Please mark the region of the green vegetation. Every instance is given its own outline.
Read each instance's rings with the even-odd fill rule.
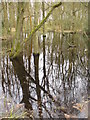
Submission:
[[[89,81],[88,82],[89,71],[88,73],[89,67],[89,62],[88,55],[89,51],[88,48],[89,46],[87,30],[88,32],[88,3],[76,2],[48,2],[48,0],[41,2],[33,2],[31,0],[28,2],[0,2],[0,14],[2,15],[2,19],[1,23],[2,27],[2,31],[0,31],[1,37],[0,35],[0,40],[2,43],[2,47],[0,50],[0,55],[3,55],[0,59],[0,95],[2,95],[4,99],[0,98],[0,108],[2,108],[1,112],[4,112],[4,114],[0,114],[0,118],[11,118],[15,119],[28,117],[27,118],[39,117],[40,118],[48,117],[51,118],[61,117],[66,118],[75,118],[82,114],[84,108],[85,100],[87,100],[87,94],[89,86],[88,87]],[[12,100],[13,101],[8,101],[8,98]],[[24,108],[22,111],[23,106],[24,102]],[[84,113],[86,113],[86,107]],[[82,100],[84,101],[82,104]]]
[[[52,3],[44,2],[44,8],[45,16],[42,20],[42,11],[41,13],[42,7],[42,3],[34,3],[28,2],[30,3],[25,3],[21,2],[23,3],[2,3],[3,15],[2,27],[3,33],[3,38],[4,36],[8,37],[11,33],[14,37],[13,38],[13,43],[11,51],[10,56],[14,58],[22,52],[22,46],[27,42],[25,41],[30,41],[31,38],[39,29],[42,33],[42,25],[45,24],[45,26],[44,26],[46,31],[53,31],[67,33],[78,32],[85,31],[87,28],[87,7],[87,3],[60,3]],[[26,33],[27,30],[28,34],[26,38],[24,38],[23,33]],[[13,35],[12,32],[14,33],[15,32]],[[40,10],[39,8],[40,6]],[[45,23],[46,21],[46,25]],[[34,41],[35,43],[35,40]]]

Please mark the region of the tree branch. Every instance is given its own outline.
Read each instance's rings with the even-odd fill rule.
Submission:
[[[22,44],[28,41],[34,34],[38,29],[39,31],[39,29],[46,21],[51,14],[53,10],[63,4],[61,3],[63,2],[59,2],[58,4],[53,5],[51,9],[48,13],[46,17],[41,21],[39,25],[38,25],[33,29],[25,40],[21,42],[20,46],[24,45]],[[10,56],[13,58],[14,58],[18,55],[19,55],[22,49],[21,50],[21,46],[20,49],[19,49],[13,53],[13,51],[12,51]]]
[[[25,39],[24,42],[26,42],[38,29],[39,31],[39,29],[46,21],[51,14],[54,9],[58,7],[63,3],[61,2],[59,3],[54,5],[51,9],[47,15],[40,23],[40,24],[35,27],[28,36],[29,37]]]

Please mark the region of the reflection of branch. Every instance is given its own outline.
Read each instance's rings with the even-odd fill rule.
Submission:
[[[49,115],[50,117],[51,119],[52,117],[50,113],[47,109],[45,105],[44,104],[42,105],[43,107]]]
[[[48,94],[49,97],[55,101],[51,94],[49,93],[47,93],[49,92],[45,90],[42,86],[38,85],[34,79],[29,75],[31,81],[32,79],[33,83],[37,84],[38,88],[39,86],[41,90],[42,90],[47,94]],[[27,72],[27,74],[28,74],[28,73]]]
[[[77,74],[82,75],[84,78],[88,76],[87,75],[85,76],[86,75],[82,73],[82,71],[77,70]]]
[[[38,87],[42,90],[47,94],[48,94],[49,97],[54,101],[55,101],[52,95],[41,86],[42,85],[37,84],[37,81],[33,79],[29,73],[28,74],[23,65],[23,63],[21,63],[21,59],[20,61],[17,57],[17,59],[13,59],[12,62],[13,65],[16,72],[19,77],[22,77],[20,79],[23,77],[21,76],[22,74],[25,80],[26,76],[29,78],[27,79],[29,79],[34,83],[38,86],[36,87]],[[16,66],[19,66],[19,71],[18,68]],[[20,72],[20,70],[21,70],[21,71]]]
[[[83,62],[81,57],[80,56],[81,65],[82,63],[81,67],[84,67],[85,70],[87,70]]]
[[[38,101],[36,99],[29,95],[29,98],[35,101]]]
[[[2,88],[5,95],[5,88],[4,83],[6,83],[5,80],[3,73],[3,69],[2,72]]]
[[[42,105],[43,107],[49,115],[50,117],[51,119],[52,117],[50,113],[47,109],[45,105],[43,103]],[[38,100],[30,96],[29,97],[36,102],[37,100],[38,102]]]
[[[54,88],[53,87],[49,82],[49,85],[52,89],[55,94],[54,90],[55,92],[56,90],[59,95],[60,93],[61,92],[56,89]]]
[[[15,76],[15,81],[13,82],[13,78],[12,77],[13,76],[13,73],[11,73],[11,70],[13,71],[13,68],[10,68],[10,66],[8,64],[10,63],[7,61],[7,64],[5,64],[4,60],[3,60],[3,64],[4,64],[3,69],[2,69],[2,88],[4,93],[6,93],[6,92],[9,93],[10,97],[12,97],[14,95],[15,96],[16,95],[17,98],[17,95],[15,94],[15,91],[14,91],[14,85],[16,84],[14,82],[16,82],[17,85],[17,92],[19,94],[19,86],[18,86],[18,83]],[[5,74],[5,68],[6,68],[7,77],[3,77],[6,76],[6,74]],[[11,91],[11,87],[12,87],[12,91]],[[16,74],[14,73],[14,75]],[[4,90],[7,89],[7,90]],[[3,58],[4,59],[4,58]],[[8,58],[7,59],[8,59]],[[11,80],[12,80],[12,81]],[[12,84],[11,83],[12,83]]]

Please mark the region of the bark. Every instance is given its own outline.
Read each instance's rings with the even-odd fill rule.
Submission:
[[[24,42],[25,42],[32,36],[33,36],[34,33],[38,30],[39,30],[39,29],[46,21],[51,14],[53,10],[63,4],[62,3],[62,2],[59,3],[53,6],[47,15],[41,22],[40,24],[36,26],[28,36],[29,37],[25,39]]]
[[[23,43],[27,42],[34,34],[38,29],[39,31],[39,29],[46,21],[53,11],[53,10],[63,4],[61,3],[63,2],[59,2],[59,3],[54,5],[49,12],[46,17],[42,20],[40,24],[38,25],[33,29],[25,40],[21,42],[21,46],[23,45]],[[19,48],[13,55],[12,53],[10,57],[14,58],[18,56],[21,52],[22,49],[21,48],[20,46],[20,50]]]

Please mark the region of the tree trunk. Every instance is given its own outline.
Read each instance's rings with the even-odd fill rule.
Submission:
[[[39,29],[46,21],[51,14],[53,10],[63,4],[61,3],[63,2],[59,2],[59,3],[54,5],[51,9],[47,15],[40,23],[40,24],[35,27],[25,40],[21,42],[20,47],[21,45],[22,46],[24,42],[28,41],[34,34],[38,29],[39,31]],[[20,54],[20,53],[22,49],[23,48],[19,47],[14,53],[15,54],[11,54],[11,58],[12,56],[13,58]]]

